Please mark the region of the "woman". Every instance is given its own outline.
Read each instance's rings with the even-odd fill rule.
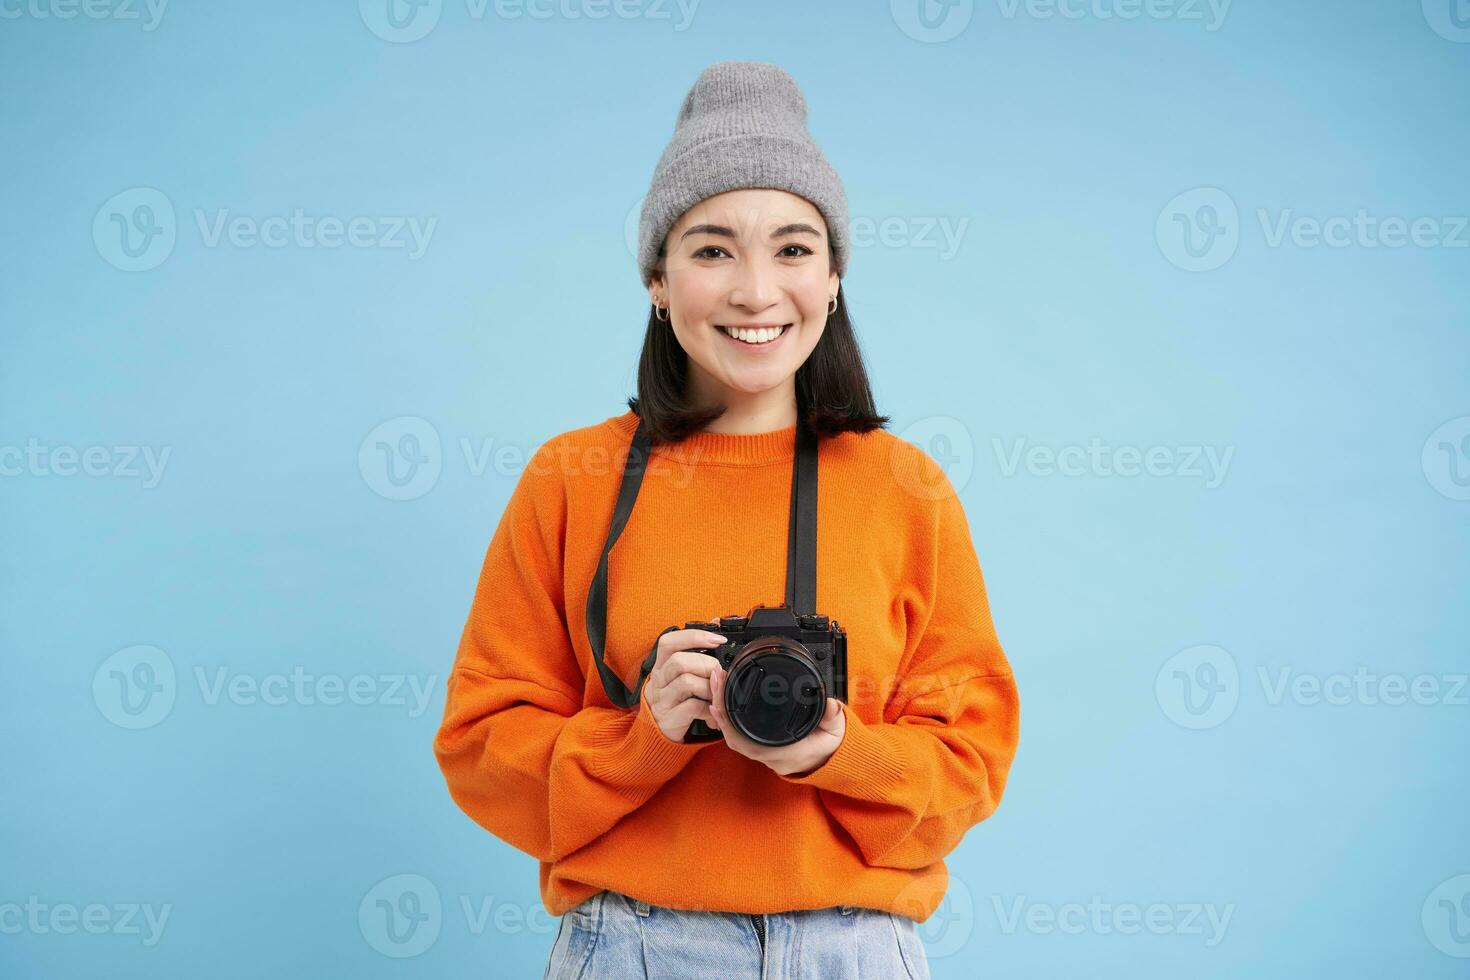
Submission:
[[[1011,669],[996,637],[965,513],[943,471],[924,452],[884,430],[838,289],[849,252],[843,186],[806,131],[806,104],[790,75],[770,63],[722,62],[705,69],[685,99],[640,215],[639,262],[652,302],[635,397],[623,415],[549,438],[521,476],[492,538],[453,669],[435,751],[456,804],[497,837],[540,859],[542,902],[561,919],[546,977],[619,978],[929,976],[916,926],[937,908],[948,882],[943,857],[999,804],[1018,738],[1018,698]],[[842,624],[847,636],[846,698],[828,697],[814,729],[789,746],[757,743],[730,723],[717,631],[672,626],[779,604],[786,575],[799,423],[819,440],[816,609]],[[628,460],[646,462],[635,507],[618,533],[609,528]],[[605,559],[606,630],[595,652],[587,630],[590,584]],[[597,660],[619,678],[639,677],[626,702],[610,699]],[[652,437],[647,458],[631,455],[640,430]],[[696,720],[719,734],[708,740],[687,740]]]

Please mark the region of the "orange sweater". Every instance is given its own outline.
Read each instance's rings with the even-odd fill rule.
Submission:
[[[664,907],[762,913],[850,904],[893,911],[923,921],[941,902],[949,879],[943,857],[999,805],[1019,735],[1019,702],[1013,676],[994,629],[965,513],[944,471],[922,450],[882,429],[821,440],[819,451],[817,607],[848,633],[848,690],[843,741],[827,762],[803,777],[783,776],[717,742],[687,744],[667,739],[645,708],[617,709],[605,696],[585,631],[586,596],[600,557],[637,416],[629,412],[544,441],[523,471],[493,534],[447,686],[447,703],[433,747],[454,802],[493,835],[539,859],[542,901],[557,916],[604,888]],[[676,446],[655,445],[632,516],[609,557],[607,664],[630,685],[661,630],[783,601],[795,425],[759,434],[698,433]]]

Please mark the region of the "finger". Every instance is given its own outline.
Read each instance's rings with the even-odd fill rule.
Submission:
[[[692,673],[684,673],[675,678],[671,684],[667,685],[668,689],[682,695],[681,699],[687,697],[693,697],[709,703],[712,698],[712,687],[709,677]]]
[[[707,704],[713,699],[708,679],[691,674],[682,674],[671,683],[662,685],[652,692],[651,697],[655,699],[664,711],[671,711],[690,701]]]
[[[712,692],[711,705],[711,710],[728,742],[743,747],[750,744],[749,740],[739,733],[735,726],[729,722],[728,713],[725,709],[724,694],[727,674],[722,667],[713,675],[711,685]]]
[[[829,697],[823,715],[818,723],[817,730],[835,735],[842,722],[842,703],[836,699]]]
[[[663,635],[660,640],[660,646],[668,645],[671,650],[695,648],[711,645],[719,645],[728,639],[724,634],[712,631],[694,628],[671,631]]]
[[[719,659],[714,649],[707,652],[687,650],[674,653],[666,662],[663,668],[664,674],[664,683],[672,683],[683,673],[708,679],[719,664]]]
[[[695,655],[702,655],[703,651],[723,645],[726,639],[723,635],[702,630],[689,629],[672,631],[661,636],[658,642],[654,668],[655,672],[662,668],[671,660],[678,658],[680,653],[692,651]]]
[[[719,664],[716,664],[716,670],[710,674],[710,713],[716,723],[723,727],[725,723],[725,698],[720,687],[720,675]]]
[[[708,703],[692,698],[683,702],[667,713],[667,717],[674,722],[676,727],[687,730],[688,726],[695,720],[703,720],[708,724],[712,719]]]

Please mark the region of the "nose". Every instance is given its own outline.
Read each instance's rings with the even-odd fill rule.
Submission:
[[[775,274],[764,259],[748,259],[740,262],[736,275],[736,280],[729,298],[732,305],[757,313],[774,305],[779,299],[779,289]]]

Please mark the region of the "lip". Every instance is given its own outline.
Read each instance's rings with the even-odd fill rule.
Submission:
[[[728,343],[751,355],[765,355],[782,346],[796,327],[793,323],[789,328],[784,330],[779,337],[762,345],[754,346],[733,338],[718,326],[712,326],[719,336]],[[770,327],[778,327],[783,325],[773,323],[756,325],[748,324],[740,324],[728,325],[733,327],[753,329],[763,326]]]

